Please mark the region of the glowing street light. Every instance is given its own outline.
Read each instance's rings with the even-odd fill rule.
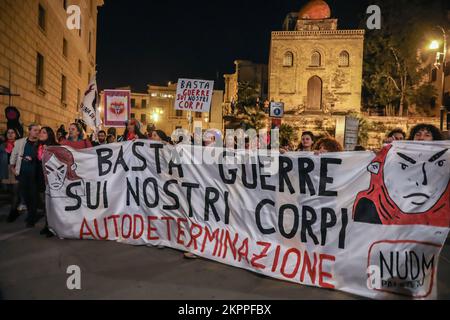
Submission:
[[[446,67],[447,47],[447,33],[445,29],[440,26],[435,26],[442,31],[443,41],[442,52],[436,51],[436,58],[435,67],[441,69],[442,76],[441,77],[441,97],[440,120],[440,127],[441,131],[444,130],[444,120],[446,123],[446,129],[449,130],[450,117],[450,113],[448,107],[444,105],[445,103],[445,76],[446,78],[445,71]],[[438,40],[434,40],[430,43],[429,50],[437,50],[440,48],[440,44]],[[442,56],[442,62],[440,61]]]
[[[440,45],[438,41],[436,40],[434,40],[430,43],[429,48],[431,50],[435,50],[439,49]]]
[[[160,117],[159,114],[160,113],[154,112],[152,115],[152,119],[154,122],[158,122]]]
[[[164,112],[162,109],[159,108],[155,108],[157,109],[154,109],[152,114],[151,117],[154,122],[158,122],[161,118],[161,117]]]

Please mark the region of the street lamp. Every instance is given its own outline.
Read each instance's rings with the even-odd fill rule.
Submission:
[[[430,44],[429,48],[432,50],[436,50],[439,49],[439,45],[440,46],[438,41],[437,40],[433,40]]]
[[[155,113],[152,114],[152,119],[154,122],[158,122],[159,120],[159,114],[155,112]]]
[[[445,100],[444,102],[445,96],[445,70],[446,66],[447,46],[447,34],[444,28],[440,26],[436,26],[442,31],[443,37],[443,48],[442,52],[437,51],[436,56],[436,61],[435,65],[437,68],[440,67],[442,75],[441,83],[442,87],[441,96],[440,121],[440,130],[443,131],[444,129],[444,119],[446,114],[446,129],[449,130],[449,124],[450,120],[449,113],[445,105],[444,106]],[[438,50],[440,46],[438,40],[433,40],[429,47],[432,50]],[[442,55],[442,64],[440,61]]]
[[[153,112],[151,116],[152,120],[156,123],[159,122],[160,118],[163,113],[163,110],[162,110],[158,108],[156,108]]]

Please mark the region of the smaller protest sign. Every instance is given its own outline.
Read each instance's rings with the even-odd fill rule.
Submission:
[[[214,81],[205,80],[183,79],[179,79],[177,85],[177,90],[175,102],[175,110],[182,110],[198,112],[209,112],[210,110],[212,98],[214,87]]]

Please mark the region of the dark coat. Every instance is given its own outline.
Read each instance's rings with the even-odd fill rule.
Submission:
[[[0,145],[0,179],[8,179],[9,177],[9,164],[10,154],[7,153],[5,149],[6,145],[5,143],[4,143]]]

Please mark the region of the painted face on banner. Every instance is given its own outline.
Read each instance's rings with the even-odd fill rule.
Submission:
[[[66,164],[60,161],[53,155],[45,164],[45,168],[47,175],[48,184],[51,190],[59,190],[63,187],[67,174],[68,168]]]
[[[392,148],[388,154],[384,166],[384,180],[389,196],[404,213],[423,213],[429,210],[437,203],[444,193],[449,183],[450,175],[450,164],[448,160],[449,149],[443,149],[438,152],[408,152]]]

